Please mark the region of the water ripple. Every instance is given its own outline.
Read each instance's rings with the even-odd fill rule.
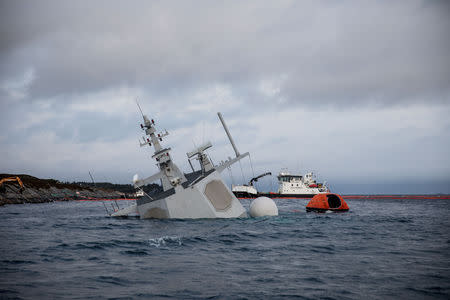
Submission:
[[[151,298],[210,299],[266,299],[277,298],[296,299],[399,299],[450,298],[450,232],[450,207],[447,200],[369,200],[348,200],[352,211],[342,214],[327,214],[305,213],[303,200],[277,200],[280,216],[272,218],[225,220],[140,220],[135,218],[115,219],[106,217],[101,203],[89,202],[84,203],[72,202],[31,205],[13,205],[0,207],[0,254],[0,298],[47,299],[73,298],[80,299],[147,299]]]

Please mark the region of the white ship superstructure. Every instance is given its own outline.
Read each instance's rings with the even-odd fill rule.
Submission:
[[[288,172],[284,171],[279,173],[278,178],[279,186],[278,190],[278,194],[283,195],[300,195],[304,196],[311,195],[315,195],[321,193],[326,193],[328,189],[325,185],[321,183],[316,182],[314,174],[311,172],[304,175],[293,175]]]

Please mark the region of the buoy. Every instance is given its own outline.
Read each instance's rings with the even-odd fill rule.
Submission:
[[[348,211],[349,209],[348,205],[340,195],[331,193],[324,193],[322,194],[318,194],[313,197],[307,205],[306,208],[307,211],[315,211],[319,212],[332,211],[341,212]]]
[[[267,197],[259,197],[257,198],[251,202],[250,207],[250,214],[252,217],[271,216],[277,216],[278,214],[278,209],[274,201],[271,199]]]

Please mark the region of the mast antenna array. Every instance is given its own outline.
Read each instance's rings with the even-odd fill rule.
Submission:
[[[135,101],[139,109],[142,116],[144,117],[144,115],[138,101],[138,98],[136,98]]]

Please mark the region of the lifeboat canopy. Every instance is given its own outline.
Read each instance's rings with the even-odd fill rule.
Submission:
[[[310,201],[306,207],[306,211],[315,211],[319,212],[332,211],[342,212],[350,210],[349,209],[348,205],[340,195],[331,193],[321,193],[323,194],[318,194],[313,197]]]

